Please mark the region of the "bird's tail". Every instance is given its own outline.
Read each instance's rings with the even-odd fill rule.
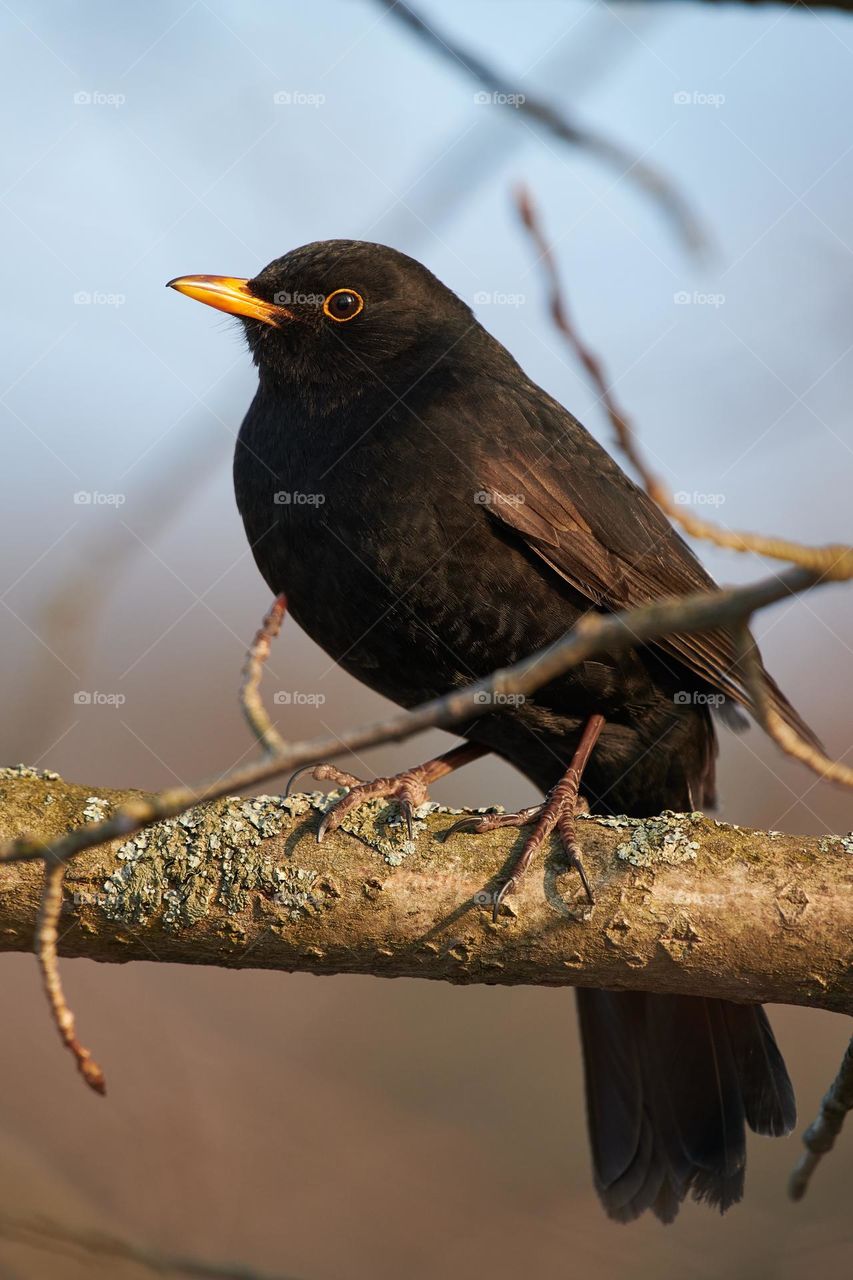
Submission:
[[[577,995],[586,1082],[587,1110],[596,1188],[610,1217],[627,1223],[649,1208],[664,1222],[671,1222],[688,1194],[723,1211],[741,1198],[744,1178],[746,1126],[761,1134],[788,1134],[797,1120],[793,1090],[764,1009],[712,999],[579,989]]]

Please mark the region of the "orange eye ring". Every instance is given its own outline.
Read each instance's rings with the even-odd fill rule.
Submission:
[[[349,288],[341,288],[335,290],[326,297],[323,303],[323,311],[326,316],[337,323],[345,323],[355,318],[364,308],[364,299],[356,290]],[[344,299],[353,299],[356,306],[345,314],[336,314],[335,307],[335,299],[342,300],[336,305],[341,306]]]

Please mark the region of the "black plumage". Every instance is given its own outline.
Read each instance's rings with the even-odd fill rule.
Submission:
[[[569,413],[534,383],[461,301],[420,264],[389,248],[350,240],[307,245],[272,263],[251,281],[210,285],[206,277],[183,278],[175,287],[243,316],[260,383],[240,433],[233,467],[237,500],[257,563],[272,592],[285,593],[296,620],[346,671],[406,707],[470,682],[553,642],[592,610],[613,610],[714,586],[690,550],[655,506]],[[746,1124],[761,1133],[786,1133],[794,1123],[794,1101],[788,1076],[762,1009],[693,998],[578,991],[595,1181],[608,1213],[623,1221],[649,1209],[668,1222],[688,1193],[724,1209],[742,1193]],[[547,792],[564,774],[591,715],[606,719],[580,787],[593,812],[648,815],[712,802],[716,743],[710,708],[749,706],[729,633],[721,630],[699,636],[677,636],[617,657],[600,656],[565,674],[519,706],[490,708],[461,733],[507,760]],[[813,736],[776,686],[771,684],[774,707],[803,736]]]

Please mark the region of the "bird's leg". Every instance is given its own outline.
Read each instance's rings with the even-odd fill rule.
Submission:
[[[328,810],[321,823],[318,832],[318,842],[322,842],[327,833],[339,827],[348,814],[366,801],[378,797],[396,799],[406,822],[408,838],[413,839],[413,812],[427,800],[429,785],[458,768],[488,753],[490,748],[473,743],[466,743],[422,764],[396,775],[365,782],[331,764],[318,764],[311,769],[312,776],[319,780],[332,780],[340,786],[348,787],[349,791]]]
[[[485,815],[479,818],[466,818],[455,824],[446,834],[464,830],[477,834],[508,826],[524,826],[535,820],[535,826],[512,866],[509,876],[495,897],[493,911],[495,919],[500,904],[527,869],[534,855],[556,827],[570,866],[577,871],[590,903],[594,903],[594,896],[584,866],[575,826],[576,814],[584,811],[585,803],[579,796],[579,785],[588,760],[605,723],[604,717],[596,714],[587,721],[569,768],[541,805],[511,814]]]

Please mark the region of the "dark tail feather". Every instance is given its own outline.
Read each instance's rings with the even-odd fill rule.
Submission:
[[[720,1002],[735,1057],[748,1124],[755,1133],[772,1136],[784,1136],[792,1131],[796,1123],[796,1103],[793,1088],[766,1014],[763,1007]]]
[[[762,1133],[788,1133],[795,1121],[793,1090],[763,1009],[698,998],[582,989],[577,991],[586,1081],[588,1119],[596,1187],[610,1217],[629,1222],[649,1208],[664,1222],[672,1221],[687,1194],[725,1210],[742,1196],[745,1161],[745,1124]]]

